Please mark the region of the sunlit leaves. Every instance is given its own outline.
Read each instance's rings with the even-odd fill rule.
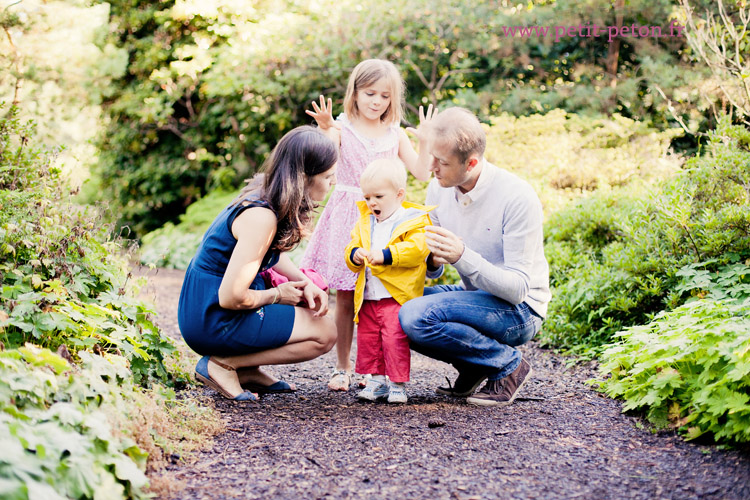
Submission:
[[[619,341],[606,349],[601,358],[600,372],[612,375],[600,382],[602,389],[610,396],[624,398],[623,410],[643,409],[654,424],[680,428],[690,439],[709,432],[719,440],[742,442],[750,442],[750,379],[746,376],[750,371],[750,308],[743,304],[750,295],[746,293],[740,300],[721,302],[712,297],[697,300],[660,315],[650,324],[630,328],[618,334]],[[668,422],[661,421],[664,414],[668,414]]]
[[[610,341],[616,332],[626,327],[646,323],[661,311],[673,309],[691,300],[710,297],[716,300],[733,300],[750,294],[750,276],[746,262],[750,255],[750,203],[744,186],[750,185],[750,145],[747,132],[743,127],[733,126],[726,119],[721,122],[704,154],[690,159],[682,172],[666,180],[635,190],[616,190],[599,192],[554,214],[545,225],[545,252],[550,263],[553,297],[545,327],[544,341],[579,352],[586,352]],[[731,163],[718,158],[733,159]]]
[[[0,247],[0,339],[7,348],[19,347],[28,341],[53,349],[65,344],[75,357],[78,350],[94,349],[123,355],[131,362],[135,381],[146,386],[156,380],[172,384],[172,378],[164,365],[165,358],[175,352],[175,347],[159,331],[150,318],[151,310],[126,292],[128,262],[120,256],[124,251],[119,242],[111,238],[111,227],[101,222],[101,212],[73,205],[67,198],[59,172],[49,165],[50,158],[33,144],[33,128],[16,119],[16,110],[11,110],[0,122],[0,156],[15,168],[0,173],[0,206],[0,228],[3,243]]]
[[[0,494],[6,498],[84,499],[88,498],[145,499],[146,476],[130,455],[131,441],[115,434],[105,412],[124,404],[124,395],[134,390],[127,368],[117,359],[110,360],[82,353],[82,362],[79,368],[72,367],[63,359],[48,350],[28,345],[17,351],[0,352],[0,449]]]

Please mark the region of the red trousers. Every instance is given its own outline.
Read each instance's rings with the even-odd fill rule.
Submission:
[[[357,329],[357,348],[356,371],[361,374],[386,375],[394,382],[401,383],[409,381],[410,371],[410,351],[409,342],[399,323],[398,314],[401,306],[394,298],[388,298],[376,301],[365,300],[359,313],[359,321]]]

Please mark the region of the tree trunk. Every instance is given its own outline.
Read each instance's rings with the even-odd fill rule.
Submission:
[[[619,36],[612,40],[609,46],[606,64],[606,69],[612,80],[610,85],[613,87],[616,86],[617,80],[617,72],[619,60],[619,54],[621,43],[620,37]],[[623,21],[623,14],[624,0],[615,0],[614,6],[615,16],[615,22],[618,29],[618,33],[621,32]]]

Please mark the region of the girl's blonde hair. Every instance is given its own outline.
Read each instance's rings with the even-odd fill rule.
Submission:
[[[391,90],[391,101],[388,108],[381,116],[381,121],[388,125],[400,123],[403,116],[405,85],[395,65],[389,61],[380,59],[371,59],[360,62],[355,68],[349,78],[344,103],[345,113],[350,119],[360,117],[356,102],[357,92],[381,79],[385,79]]]

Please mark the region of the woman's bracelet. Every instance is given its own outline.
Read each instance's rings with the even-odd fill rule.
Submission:
[[[275,287],[276,292],[273,301],[272,300],[271,304],[276,304],[278,301],[280,297],[280,291],[278,287]]]

